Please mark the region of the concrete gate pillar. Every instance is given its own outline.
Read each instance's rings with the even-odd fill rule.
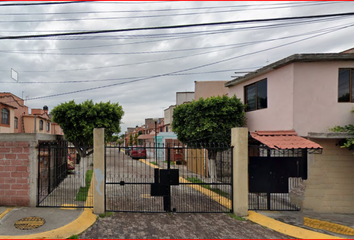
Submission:
[[[234,146],[233,151],[233,200],[234,214],[241,217],[248,216],[248,128],[232,128],[231,131],[231,145]]]
[[[93,168],[94,168],[93,179],[94,177],[93,186],[93,202],[94,210],[93,210],[95,214],[100,214],[105,212],[104,197],[105,193],[104,188],[104,178],[105,180],[104,172],[105,174],[104,167],[105,167],[104,160],[105,147],[104,142],[104,128],[95,128],[93,133],[94,135],[94,148],[93,159],[94,163]]]

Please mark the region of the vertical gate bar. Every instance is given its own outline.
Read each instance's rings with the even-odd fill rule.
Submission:
[[[50,171],[51,173],[50,164],[51,166],[50,161],[51,163],[50,158],[50,148],[51,144],[49,142],[49,145],[47,146],[48,156],[48,160],[47,158],[48,162],[47,164],[48,168],[48,195],[49,195],[51,191],[49,190],[51,190],[50,185],[51,187],[51,176]]]
[[[171,177],[169,172],[168,177],[168,182],[169,180],[167,195],[166,199],[167,203],[167,211],[170,212],[171,212],[171,187],[170,183]],[[170,160],[171,162],[170,149],[172,148],[168,147],[167,146],[168,162],[168,170],[170,170]],[[165,201],[165,198],[164,199]]]
[[[167,147],[167,160],[168,158],[167,165],[169,171],[170,169],[170,160],[171,162],[170,153],[170,147]]]
[[[40,166],[41,150],[41,145],[39,142],[38,149],[38,167],[37,182],[37,207],[39,206],[40,190],[40,176],[41,178],[40,171]]]

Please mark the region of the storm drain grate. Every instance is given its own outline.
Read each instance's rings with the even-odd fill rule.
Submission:
[[[14,226],[18,229],[23,230],[30,230],[35,229],[45,224],[45,219],[44,219],[40,217],[35,217],[36,216],[32,217],[26,217],[19,220],[15,222]]]

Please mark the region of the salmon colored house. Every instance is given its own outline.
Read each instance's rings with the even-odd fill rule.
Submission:
[[[347,136],[331,132],[330,128],[338,125],[343,126],[349,124],[354,124],[354,116],[352,112],[354,105],[354,53],[348,51],[340,53],[295,54],[228,82],[224,86],[229,88],[228,93],[229,97],[235,95],[247,105],[246,115],[247,119],[247,126],[252,136],[271,148],[275,148],[274,144],[277,138],[290,141],[296,135],[319,145],[323,148],[322,154],[309,154],[307,163],[308,177],[304,182],[305,188],[300,200],[302,209],[323,212],[354,213],[354,153],[339,147],[339,142]],[[291,134],[282,134],[279,138],[279,131],[291,132]],[[294,142],[293,148],[303,148]]]
[[[48,113],[48,107],[44,105],[43,109],[32,109],[31,114],[29,114],[28,107],[24,105],[24,100],[18,97],[11,93],[5,92],[0,93],[0,108],[1,114],[0,129],[0,133],[37,133],[54,134],[58,134],[63,135],[63,132],[59,125],[51,121],[51,118]]]

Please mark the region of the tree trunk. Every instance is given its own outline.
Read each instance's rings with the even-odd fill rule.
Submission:
[[[208,149],[208,171],[209,177],[211,181],[211,182],[215,182],[217,180],[216,163],[216,159],[217,151],[214,149]]]

